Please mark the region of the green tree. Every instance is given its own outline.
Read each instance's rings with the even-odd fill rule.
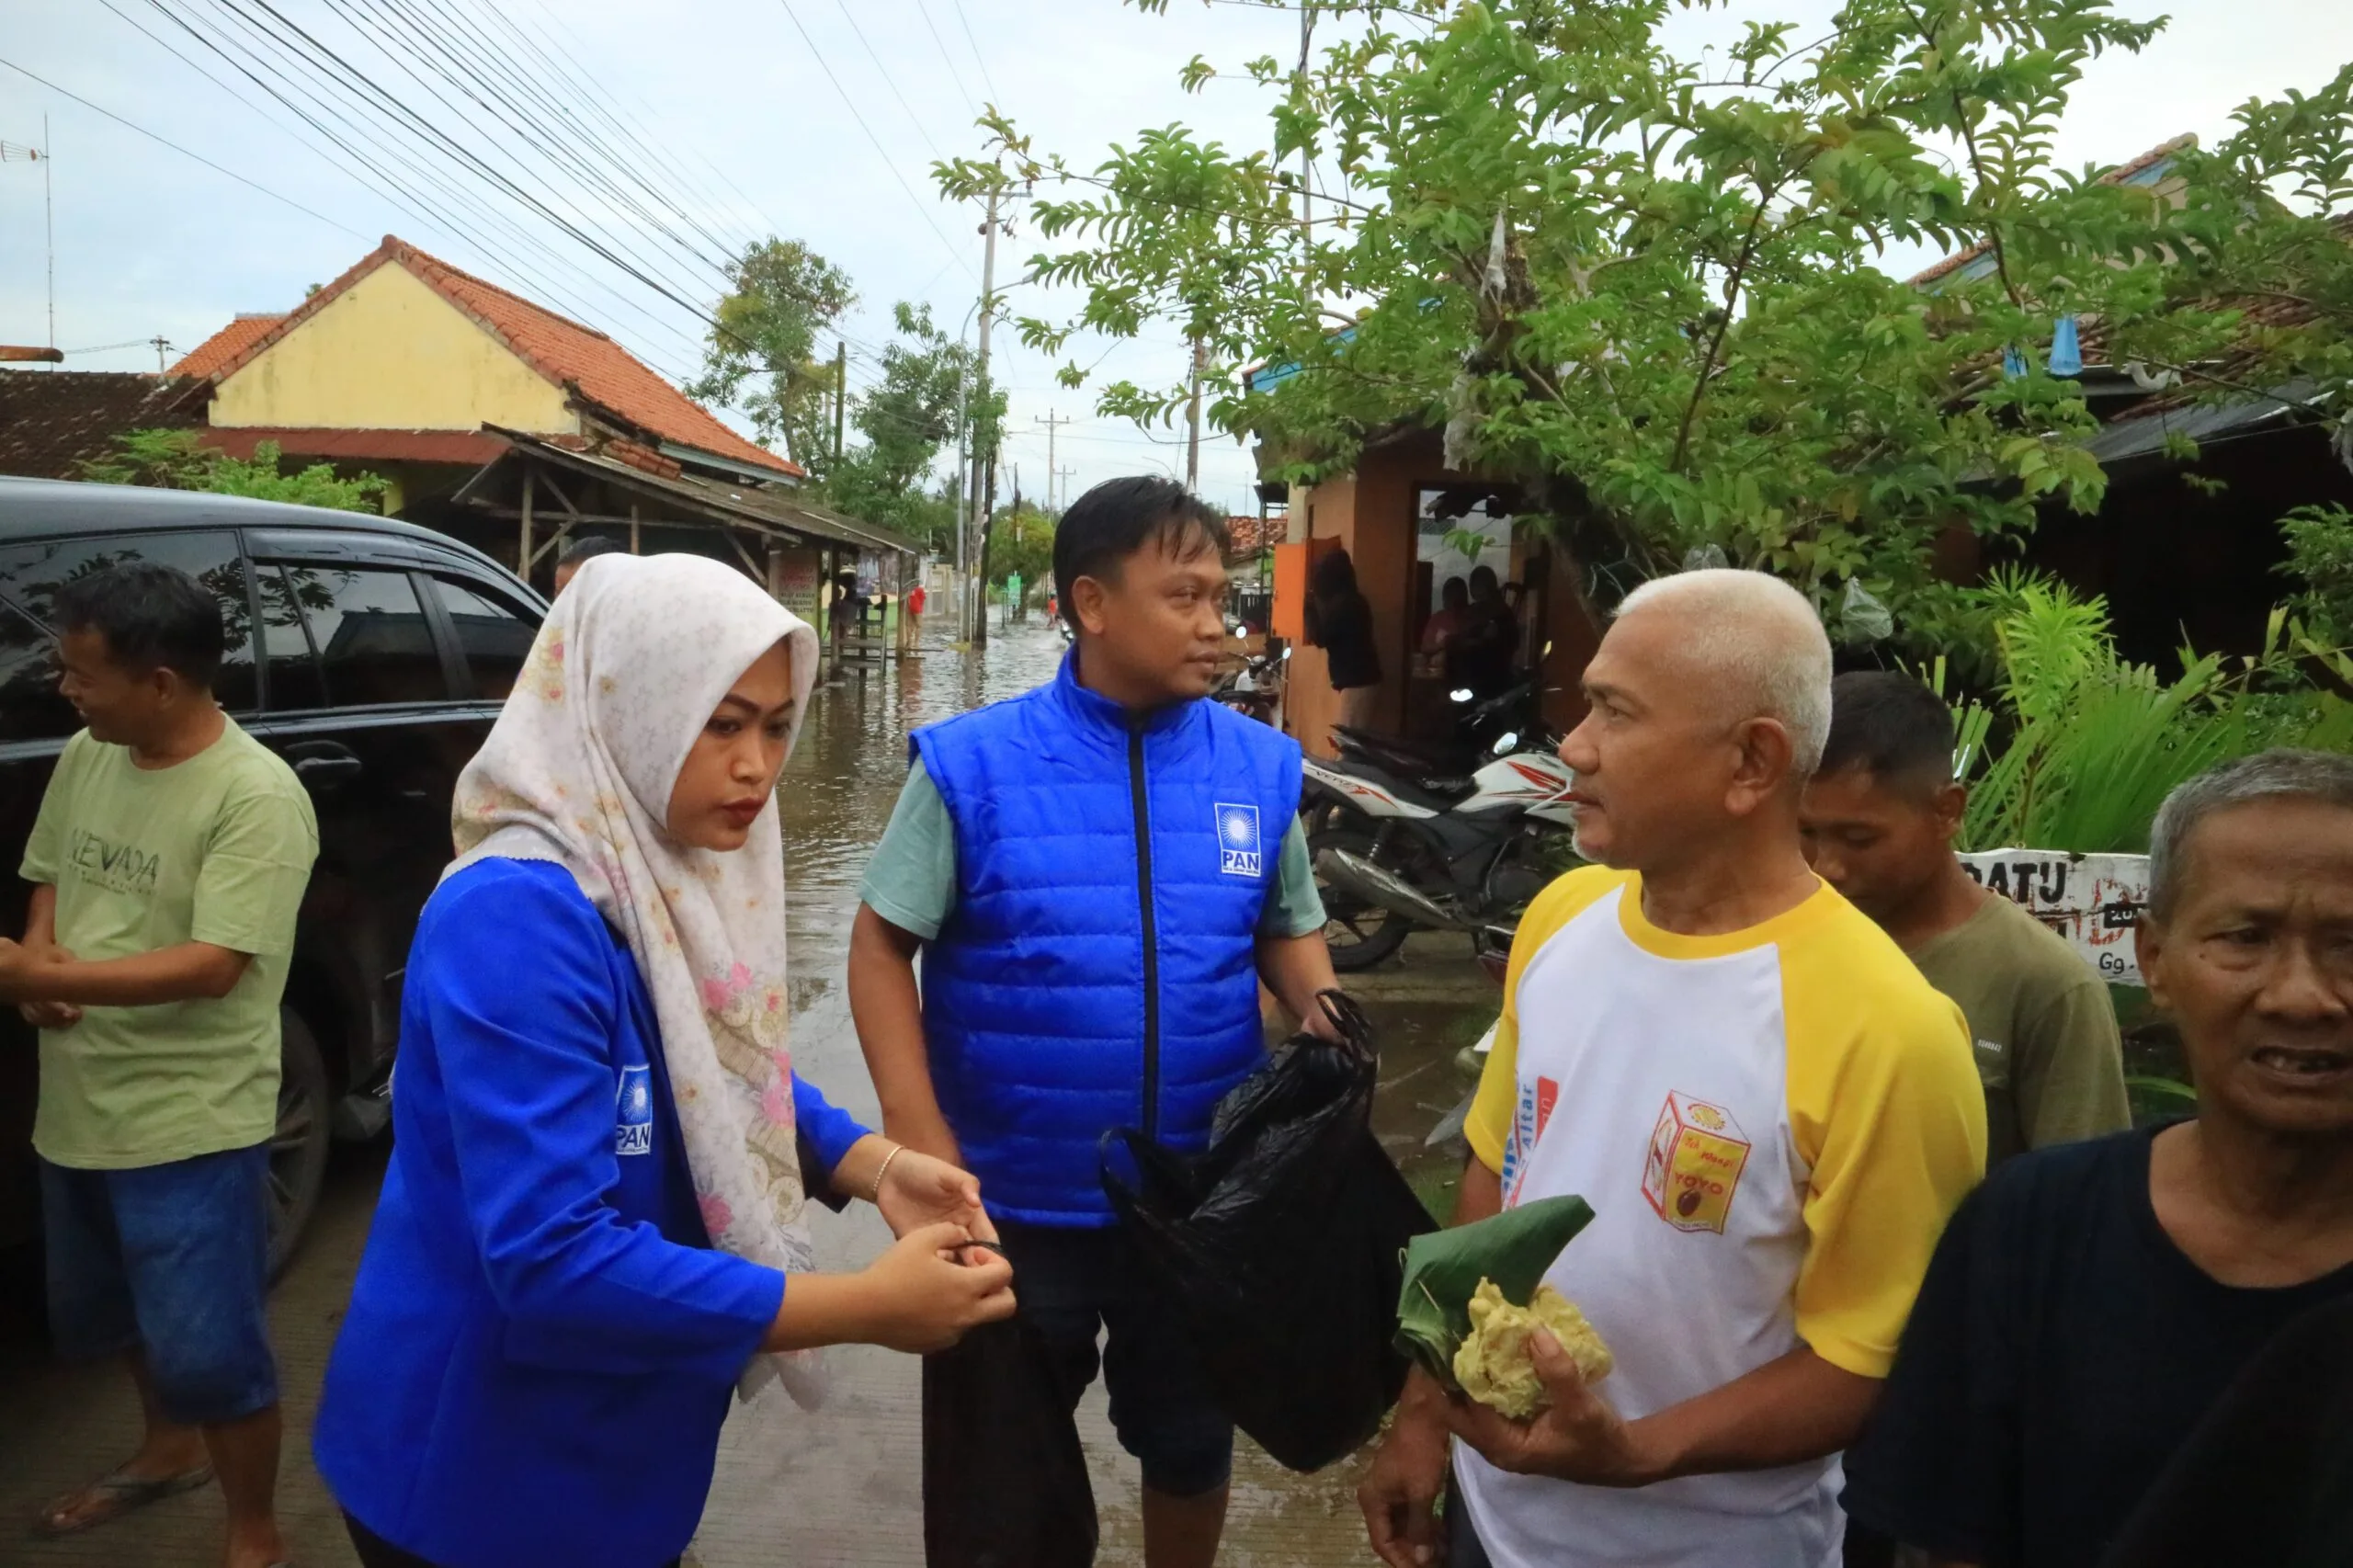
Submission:
[[[955,509],[952,484],[945,494],[927,490],[926,482],[939,457],[955,449],[960,401],[972,429],[972,441],[980,450],[993,449],[1000,436],[1006,400],[1004,392],[982,381],[971,348],[948,338],[935,324],[928,306],[901,302],[894,307],[895,335],[881,355],[879,381],[856,400],[848,418],[864,440],[846,453],[825,480],[824,501],[847,516],[889,526],[924,540],[928,548],[953,551]]]
[[[801,243],[773,237],[749,244],[730,267],[731,291],[715,307],[716,324],[707,336],[703,374],[685,388],[690,396],[743,412],[763,442],[781,442],[791,460],[822,480],[832,458],[833,403],[839,387],[833,360],[816,358],[817,340],[856,300],[849,275]]]
[[[990,584],[1002,586],[1011,575],[1018,574],[1027,591],[1042,587],[1051,574],[1054,521],[1034,504],[1025,501],[1014,506],[998,508],[992,520],[986,571]]]
[[[203,431],[160,428],[126,432],[116,438],[114,452],[82,463],[83,477],[93,482],[200,491],[377,515],[389,482],[371,473],[342,478],[329,463],[316,463],[290,472],[282,471],[280,449],[273,442],[258,442],[251,460],[236,460],[203,443]]]
[[[1928,543],[1956,522],[1991,539],[2028,528],[2040,503],[2096,508],[2106,479],[2079,440],[2094,424],[2073,381],[2047,372],[2043,349],[2063,314],[2104,323],[2118,351],[2182,375],[2190,396],[2225,395],[2197,379],[2243,329],[2229,302],[2268,265],[2282,278],[2309,265],[2347,193],[2339,97],[2248,108],[2232,144],[2191,162],[2188,205],[2054,165],[2050,142],[2072,85],[2106,51],[2138,51],[2163,24],[2125,20],[2103,0],[1850,0],[1825,37],[1755,20],[1729,51],[1680,52],[1666,29],[1684,0],[1343,0],[1364,25],[1299,64],[1262,58],[1243,68],[1269,95],[1270,150],[1236,152],[1176,125],[1146,131],[1092,170],[1042,153],[1001,117],[992,159],[941,165],[938,183],[952,197],[1035,178],[1072,193],[1035,202],[1032,221],[1061,247],[1035,262],[1040,280],[1080,290],[1074,314],[1020,323],[1027,342],[1057,351],[1081,330],[1124,337],[1162,318],[1207,346],[1215,425],[1267,440],[1293,481],[1346,472],[1368,437],[1409,420],[1444,427],[1449,460],[1520,484],[1535,518],[1619,590],[1709,548],[1808,587],[1826,608],[1858,582],[1920,639],[1960,612],[1930,571]],[[1891,242],[1982,246],[1985,272],[1929,292],[1893,280],[1875,265]],[[1164,424],[1178,415],[1186,388],[1119,381],[1098,391],[1100,412]],[[2280,359],[2326,360],[2313,344],[2343,323],[2279,344]],[[2264,188],[2294,173],[2302,205],[2291,212]],[[1251,363],[1292,369],[1255,387],[1235,372]],[[1303,153],[1319,170],[1305,213],[1296,169]],[[1221,74],[1196,58],[1189,86]]]

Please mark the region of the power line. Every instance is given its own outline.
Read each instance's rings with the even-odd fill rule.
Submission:
[[[838,8],[888,89],[937,162],[948,161],[932,141],[921,121],[900,92],[892,73],[884,65],[859,27],[846,0],[835,0]]]
[[[566,294],[503,250],[460,225],[450,209],[469,209],[492,226],[509,234],[529,252],[544,256],[597,288],[660,330],[676,335],[675,329],[644,312],[634,301],[585,271],[430,165],[422,165],[398,147],[377,147],[378,153],[408,170],[405,181],[290,95],[295,83],[315,78],[303,57],[238,13],[227,12],[251,37],[273,50],[294,67],[290,74],[256,74],[233,49],[242,49],[210,21],[204,30],[160,0],[147,0],[151,6],[340,150],[366,174],[356,172],[283,126],[201,66],[122,13],[110,0],[100,0],[117,16],[228,95],[433,232],[444,232],[494,260],[577,317],[585,314]],[[370,133],[333,104],[322,99],[318,110],[340,122],[355,136],[374,145]],[[438,199],[420,198],[409,180],[431,187]]]
[[[363,241],[369,236],[207,158],[88,100],[10,61],[0,59],[0,64],[99,115],[281,203]]]
[[[941,36],[930,17],[926,0],[915,0],[916,6],[949,73],[949,77],[965,101],[969,110],[977,118],[981,111],[964,85],[961,71],[955,64]]]
[[[778,0],[787,16],[860,129],[925,222],[943,245],[970,271],[969,262],[962,262],[961,255],[932,219],[929,210],[916,196],[871,130],[792,7],[790,0]]]
[[[988,87],[991,100],[994,105],[1001,106],[1005,101],[995,88],[972,28],[961,0],[952,0],[962,29],[981,71],[984,84]]]

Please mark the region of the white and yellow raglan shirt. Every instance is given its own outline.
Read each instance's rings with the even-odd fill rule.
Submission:
[[[1562,1194],[1583,1195],[1597,1214],[1546,1277],[1582,1309],[1616,1355],[1616,1369],[1596,1389],[1630,1420],[1708,1392],[1802,1346],[1848,1372],[1882,1379],[1936,1242],[1951,1212],[1983,1174],[1986,1136],[1983,1096],[1961,1016],[1872,922],[1825,884],[1795,909],[1735,934],[1692,937],[1658,929],[1644,918],[1638,875],[1592,867],[1563,876],[1522,917],[1509,963],[1503,1016],[1466,1131],[1476,1156],[1501,1175],[1506,1206]],[[1504,1473],[1458,1444],[1455,1467],[1474,1527],[1498,1568],[1821,1568],[1839,1562],[1841,1471],[1836,1456],[1771,1471],[1689,1476],[1629,1491]]]

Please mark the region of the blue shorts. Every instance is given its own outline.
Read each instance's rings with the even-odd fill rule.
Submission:
[[[1109,1416],[1123,1449],[1141,1462],[1144,1485],[1165,1495],[1190,1498],[1225,1486],[1231,1471],[1233,1427],[1210,1394],[1182,1320],[1145,1282],[1124,1233],[1119,1228],[1086,1229],[1048,1227],[998,1221],[1001,1242],[1015,1271],[1015,1287],[1023,1312],[1045,1338],[1073,1407],[1097,1372],[1097,1326],[1107,1337],[1099,1361],[1109,1398]]]
[[[219,1425],[241,1419],[278,1403],[277,1372],[266,1333],[267,1144],[145,1167],[90,1171],[40,1162],[45,1232],[48,1294],[53,1337],[61,1356],[85,1359],[140,1348],[165,1416],[187,1425]]]

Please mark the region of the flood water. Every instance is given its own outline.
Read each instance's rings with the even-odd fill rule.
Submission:
[[[910,730],[1051,679],[1063,645],[1051,627],[1034,622],[1001,630],[983,648],[964,653],[939,644],[819,688],[781,787],[788,866],[796,1066],[838,1103],[871,1125],[877,1106],[846,1006],[847,942],[860,878],[902,787]],[[729,1421],[692,1562],[699,1568],[919,1568],[923,1561],[919,1372],[915,1359],[863,1346],[832,1351],[833,1401],[813,1413],[775,1397],[736,1410]],[[335,1508],[311,1463],[307,1438],[324,1362],[349,1295],[390,1148],[381,1142],[338,1150],[313,1230],[271,1300],[271,1331],[285,1393],[288,1439],[279,1490],[280,1517],[297,1561],[317,1565],[353,1563]],[[1380,1031],[1383,1069],[1375,1131],[1434,1207],[1446,1204],[1442,1179],[1460,1156],[1424,1151],[1421,1137],[1463,1092],[1454,1056],[1495,1014],[1495,996],[1460,937],[1415,937],[1400,960],[1348,982]],[[128,1382],[113,1367],[51,1363],[29,1336],[0,1349],[0,1532],[62,1490],[121,1459],[139,1419]],[[1286,1473],[1245,1442],[1239,1448],[1222,1565],[1297,1568],[1370,1560],[1352,1496],[1362,1457],[1308,1478]],[[210,1560],[220,1522],[218,1492],[209,1488],[156,1505],[85,1538],[0,1545],[0,1562],[161,1568]],[[1138,1473],[1110,1434],[1099,1382],[1081,1410],[1081,1428],[1102,1521],[1102,1568],[1141,1565]],[[854,1270],[890,1243],[872,1209],[855,1203],[845,1215],[813,1214],[822,1267]]]

